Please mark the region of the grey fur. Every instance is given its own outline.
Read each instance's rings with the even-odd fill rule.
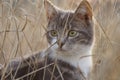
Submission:
[[[6,77],[0,74],[0,78],[3,76],[3,79],[6,80],[13,80],[13,76],[12,78],[13,75],[15,79],[22,77],[23,77],[22,80],[65,80],[85,80],[85,78],[79,66],[73,63],[72,62],[72,61],[76,63],[79,62],[79,57],[82,57],[82,55],[87,55],[90,50],[91,52],[91,48],[93,44],[94,34],[94,30],[91,12],[90,11],[86,6],[89,6],[88,2],[84,0],[78,7],[75,11],[65,11],[60,9],[56,7],[51,3],[47,1],[46,3],[45,1],[46,10],[48,11],[47,14],[48,23],[46,35],[49,45],[50,43],[51,48],[47,51],[30,56],[24,59],[16,59],[10,62],[5,73],[5,75]],[[77,33],[77,35],[73,37],[71,37],[68,35],[70,31],[76,31]],[[50,33],[50,32],[54,30],[58,32],[56,33],[58,33],[56,37],[51,36]],[[28,73],[32,73],[31,75],[25,76],[26,74],[30,74]],[[90,64],[87,65],[87,70],[90,66]],[[46,54],[47,53],[49,54],[41,56],[42,54]],[[56,40],[54,43],[53,40],[56,39]],[[92,59],[88,59],[87,61],[91,60]],[[68,59],[68,60],[66,59],[67,57]],[[8,73],[11,72],[11,74]],[[12,68],[12,72],[11,70]]]

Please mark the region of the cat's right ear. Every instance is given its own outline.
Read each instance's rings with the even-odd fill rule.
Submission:
[[[55,7],[50,1],[46,0],[44,0],[44,4],[47,17],[48,20],[52,19],[57,13],[57,11]]]
[[[82,0],[75,12],[75,18],[79,20],[79,19],[86,20],[91,20],[93,15],[92,11],[92,7],[91,6],[87,0]]]

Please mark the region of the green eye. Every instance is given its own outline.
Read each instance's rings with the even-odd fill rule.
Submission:
[[[70,31],[69,33],[69,37],[75,37],[77,35],[77,31]]]
[[[50,33],[52,37],[56,37],[58,35],[57,31],[53,30],[50,32]]]

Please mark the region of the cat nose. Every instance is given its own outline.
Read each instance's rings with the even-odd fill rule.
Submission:
[[[57,43],[60,49],[62,49],[62,48],[65,43],[65,39],[60,39],[62,40],[58,40]]]

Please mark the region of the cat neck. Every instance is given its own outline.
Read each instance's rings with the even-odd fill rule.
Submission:
[[[89,73],[92,66],[92,57],[89,55],[91,55],[91,51],[86,51],[88,52],[84,53],[84,55],[78,54],[80,55],[71,55],[73,56],[69,55],[71,56],[66,55],[68,56],[64,55],[58,55],[54,52],[51,52],[49,56],[50,57],[54,59],[57,59],[67,63],[76,68],[79,68],[81,70],[85,77],[87,77]]]

